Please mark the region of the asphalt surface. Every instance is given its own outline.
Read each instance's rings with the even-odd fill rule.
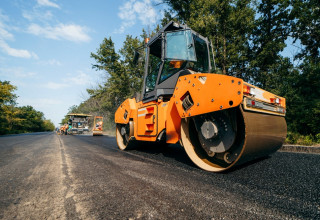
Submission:
[[[211,173],[198,169],[189,159],[181,146],[177,145],[170,145],[166,147],[144,146],[138,149],[124,152],[117,149],[115,137],[105,136],[59,136],[54,133],[34,133],[36,134],[0,136],[0,219],[320,219],[320,154],[279,152],[268,157],[249,163],[225,173]]]

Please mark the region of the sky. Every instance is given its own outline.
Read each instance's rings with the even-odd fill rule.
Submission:
[[[104,81],[105,73],[92,69],[93,59],[89,57],[91,52],[95,53],[104,37],[111,37],[114,42],[117,51],[121,48],[127,35],[140,36],[142,29],[154,29],[163,15],[163,4],[158,4],[160,0],[35,0],[0,0],[0,80],[6,80],[18,87],[15,92],[18,96],[17,102],[19,106],[31,105],[38,111],[43,112],[46,119],[50,119],[57,127],[72,105],[78,105],[89,97],[86,91],[87,88],[93,88]]]

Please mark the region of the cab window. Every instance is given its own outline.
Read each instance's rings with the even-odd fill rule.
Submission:
[[[204,73],[208,73],[209,71],[209,65],[208,50],[207,43],[203,40],[195,35],[193,35],[193,37],[195,45],[196,54],[197,60],[194,64],[192,68],[194,71]]]
[[[196,57],[193,43],[192,34],[190,30],[182,30],[184,31],[168,32],[166,35],[166,40],[165,57],[166,59],[187,60],[192,61],[196,61]]]
[[[150,46],[150,50],[148,66],[148,73],[146,78],[146,82],[145,91],[147,93],[153,91],[155,88],[157,78],[161,64],[161,43],[159,46],[157,41],[154,44]]]
[[[187,61],[179,60],[173,60],[169,59],[171,60],[165,60],[164,64],[160,78],[159,83],[161,83],[165,80],[179,71],[185,68],[187,63]]]

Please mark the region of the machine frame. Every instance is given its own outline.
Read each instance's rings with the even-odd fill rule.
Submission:
[[[170,144],[181,143],[189,157],[197,166],[208,171],[219,172],[229,169],[234,166],[272,153],[279,149],[285,140],[287,129],[284,117],[286,112],[285,98],[276,95],[245,82],[241,79],[235,77],[211,73],[211,63],[209,51],[209,41],[186,26],[171,21],[155,35],[146,45],[146,61],[144,81],[141,100],[137,98],[127,99],[120,105],[115,114],[116,132],[118,146],[122,151],[130,148],[135,141],[161,142]],[[192,45],[187,42],[178,48],[195,48],[196,60],[191,55],[189,59],[179,59],[185,56],[185,51],[180,52],[175,59],[170,58],[166,50],[168,41],[166,36],[174,32],[177,36],[184,31],[190,31],[185,34],[191,33],[193,37]],[[155,73],[157,73],[156,77],[150,78],[150,64],[150,57],[155,54],[161,59]],[[166,64],[170,66],[171,62],[176,71],[163,81],[159,80]],[[206,52],[198,53],[194,36],[198,37],[206,46]],[[204,55],[209,60],[202,65],[207,64],[207,72],[200,72],[195,69],[204,59]],[[149,85],[153,86],[152,90],[147,89]],[[156,84],[150,83],[149,79]],[[179,68],[184,64],[184,68]]]
[[[103,117],[101,116],[95,116],[94,118],[93,129],[92,127],[93,136],[99,136],[103,135]]]
[[[69,117],[69,122],[68,120],[69,128],[71,125],[71,128],[69,130],[69,134],[84,134],[85,132],[88,133],[89,131],[89,118],[93,116],[92,115],[77,113],[72,113],[68,114]]]

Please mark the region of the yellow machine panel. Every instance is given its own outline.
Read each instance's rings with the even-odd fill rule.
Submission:
[[[158,116],[157,105],[151,105],[144,107],[137,110],[138,113],[137,118],[138,116],[137,123],[137,135],[140,136],[156,136],[157,134],[157,128],[158,122],[157,124]]]

